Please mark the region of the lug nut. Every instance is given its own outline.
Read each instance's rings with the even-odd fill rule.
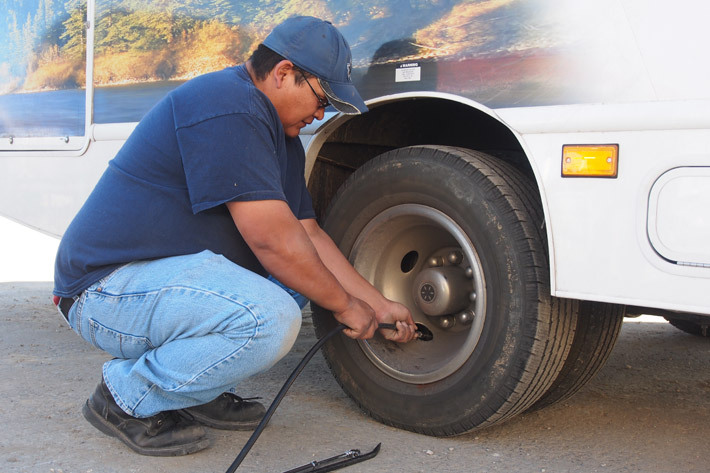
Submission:
[[[473,302],[477,299],[477,293],[475,292],[471,292],[469,296],[470,301]]]
[[[435,321],[438,326],[444,329],[448,329],[454,326],[456,322],[455,318],[451,316],[440,316],[442,317],[437,317]]]
[[[465,276],[470,279],[474,278],[473,277],[473,271],[472,267],[467,267],[465,270]]]
[[[442,257],[433,257],[428,260],[428,265],[431,267],[436,267],[443,266],[444,262],[444,258]]]
[[[461,252],[457,251],[451,251],[447,256],[449,263],[456,265],[460,264],[463,259],[463,256]]]
[[[462,325],[470,325],[475,317],[475,313],[470,310],[466,310],[456,315],[456,322]]]

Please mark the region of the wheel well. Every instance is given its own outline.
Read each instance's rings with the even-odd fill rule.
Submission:
[[[510,163],[527,175],[533,176],[531,167],[515,135],[503,124],[486,113],[463,103],[440,98],[414,98],[410,97],[372,107],[368,113],[353,117],[332,130],[318,151],[308,185],[318,217],[322,218],[336,191],[352,172],[374,157],[392,149],[422,144],[456,146],[482,151]]]

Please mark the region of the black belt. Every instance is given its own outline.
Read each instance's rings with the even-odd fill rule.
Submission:
[[[74,298],[67,298],[61,297],[58,306],[60,311],[67,321],[68,321],[68,316],[69,312],[75,301]]]

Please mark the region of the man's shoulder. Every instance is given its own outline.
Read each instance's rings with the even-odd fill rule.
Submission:
[[[224,87],[228,89],[239,88],[240,85],[245,85],[245,77],[241,72],[241,66],[233,66],[224,69],[210,72],[200,75],[188,81],[175,91],[178,92],[182,89],[192,90],[193,91],[205,88],[209,89],[220,88]]]
[[[221,116],[239,114],[261,118],[268,118],[268,107],[264,104],[252,83],[243,73],[240,66],[236,66],[205,74],[192,79],[173,91],[171,97],[177,127],[190,126],[200,122]]]

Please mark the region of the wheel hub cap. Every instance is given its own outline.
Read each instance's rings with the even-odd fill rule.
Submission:
[[[437,268],[429,268],[420,272],[413,285],[414,295],[413,299],[419,309],[427,315],[432,316],[440,316],[453,314],[463,310],[470,304],[469,295],[471,288],[471,280],[466,278],[464,270],[456,266],[446,266]]]
[[[388,341],[379,335],[367,341],[358,341],[360,347],[373,364],[386,374],[401,381],[418,384],[435,382],[453,374],[474,354],[485,320],[485,285],[481,266],[474,246],[459,225],[444,213],[431,207],[417,204],[404,204],[387,209],[371,220],[358,236],[350,252],[350,260],[356,269],[388,298],[402,303],[410,309],[415,322],[422,323],[432,330],[435,338],[430,342],[400,344]]]

